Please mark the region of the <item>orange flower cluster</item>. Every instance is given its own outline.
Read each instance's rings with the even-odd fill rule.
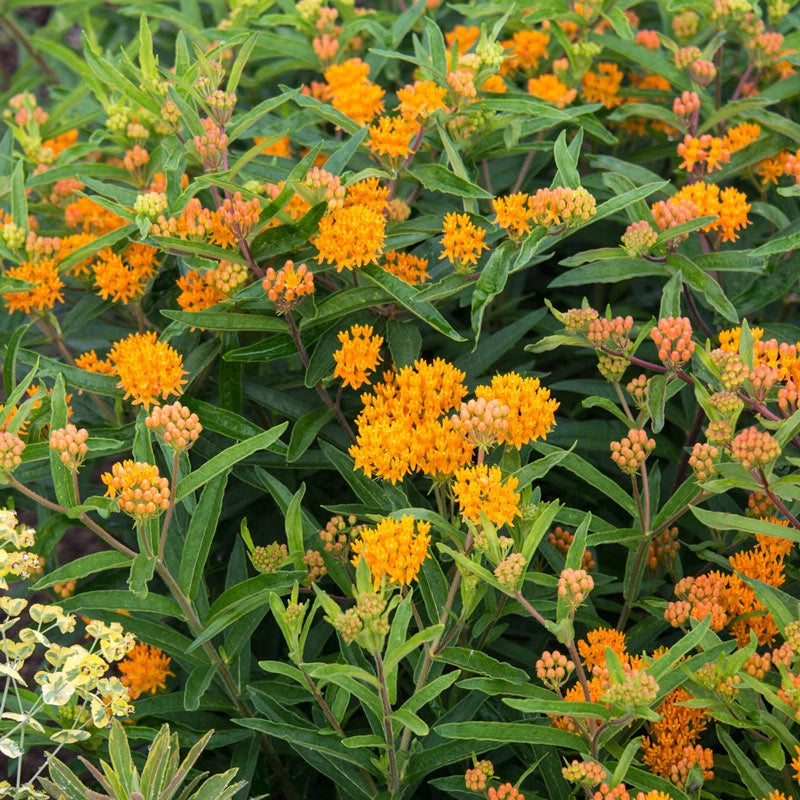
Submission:
[[[386,269],[393,274],[412,285],[423,283],[429,279],[428,268],[428,259],[423,258],[399,251],[388,251],[384,255]]]
[[[337,272],[346,269],[352,271],[354,267],[360,267],[370,263],[375,263],[383,249],[385,233],[386,219],[383,215],[363,205],[355,205],[338,209],[321,219],[318,232],[310,241],[318,250],[316,261],[335,265]]]
[[[761,132],[761,126],[756,123],[742,123],[728,130],[723,138],[723,148],[731,153],[733,153],[745,147],[751,143],[757,140]]]
[[[353,558],[352,562],[354,566],[358,564],[360,558],[364,558],[371,571],[375,591],[379,590],[385,577],[389,583],[395,583],[403,586],[411,584],[416,579],[420,568],[428,555],[430,523],[422,521],[415,521],[412,516],[403,515],[401,519],[385,518],[374,528],[361,529],[359,538],[352,543]]]
[[[147,283],[154,275],[159,264],[156,259],[157,249],[141,243],[132,243],[121,253],[116,253],[110,248],[101,249],[92,265],[97,294],[105,300],[110,299],[115,302],[125,303],[140,299],[144,292]]]
[[[371,177],[352,183],[347,187],[342,204],[347,207],[352,206],[363,206],[382,214],[387,211],[389,190],[387,186],[382,186],[378,177]]]
[[[743,193],[732,187],[720,190],[719,185],[699,181],[685,186],[668,200],[655,203],[651,208],[655,220],[662,231],[693,218],[705,216],[714,216],[718,218],[702,228],[703,231],[713,231],[720,235],[722,241],[735,241],[739,230],[750,224],[747,215],[751,207]]]
[[[475,390],[475,396],[489,401],[494,400],[509,409],[509,414],[503,418],[507,424],[497,435],[498,442],[511,445],[518,449],[528,443],[547,436],[555,424],[555,412],[559,406],[559,402],[551,397],[549,389],[541,386],[538,378],[525,378],[516,373],[512,373],[494,375],[489,386],[478,386]]]
[[[373,334],[373,328],[369,325],[354,325],[347,331],[340,331],[337,335],[342,346],[332,355],[336,364],[334,377],[342,379],[344,385],[356,389],[364,383],[369,383],[369,374],[373,372],[381,360],[380,349],[384,341],[383,337]]]
[[[737,574],[728,575],[715,571],[693,578],[684,578],[675,585],[675,594],[679,599],[669,604],[664,617],[674,626],[684,625],[690,617],[700,621],[710,614],[712,630],[719,631],[727,626],[741,647],[748,643],[751,631],[756,634],[760,645],[769,645],[778,633],[774,620],[757,599],[753,590],[738,575],[753,578],[776,587],[783,585],[785,560],[792,548],[792,541],[758,534],[756,547],[735,554],[728,559]]]
[[[182,385],[186,382],[183,378],[182,356],[166,343],[157,341],[155,331],[143,334],[133,334],[114,344],[107,359],[101,361],[93,350],[83,354],[76,359],[76,365],[85,370],[119,377],[118,387],[125,389],[125,398],[131,397],[134,405],[140,404],[148,409],[158,398],[166,399],[172,394],[180,394]]]
[[[457,271],[467,271],[470,265],[477,266],[477,260],[482,250],[486,250],[489,246],[484,243],[486,231],[477,227],[472,223],[468,214],[461,214],[452,212],[445,215],[443,223],[442,253],[440,258],[448,258]]]
[[[430,363],[421,359],[395,372],[386,371],[382,381],[374,386],[372,394],[362,394],[363,409],[356,420],[358,429],[357,442],[349,451],[355,462],[355,467],[360,468],[370,477],[376,475],[393,482],[400,480],[408,473],[419,471],[432,476],[447,476],[471,461],[473,446],[468,439],[453,429],[448,419],[443,416],[459,406],[467,391],[463,382],[465,374],[440,358]]]
[[[544,75],[529,79],[527,86],[528,93],[537,98],[551,102],[559,108],[563,108],[573,102],[577,95],[577,90],[569,87],[564,83],[554,74],[542,74]]]
[[[597,66],[597,72],[587,71],[581,79],[581,96],[589,103],[602,103],[604,107],[610,109],[619,105],[624,101],[618,95],[623,78],[623,73],[616,64],[609,62],[600,62]]]
[[[710,749],[702,749],[696,742],[707,726],[708,715],[703,709],[680,704],[694,699],[684,688],[680,687],[671,692],[656,710],[662,718],[651,724],[649,736],[642,737],[643,760],[654,774],[670,780],[681,789],[684,785],[690,768],[696,763],[700,764],[705,779],[713,778],[713,754]]]
[[[431,114],[440,109],[445,108],[446,89],[437,85],[433,81],[423,80],[406,86],[396,92],[399,103],[398,109],[403,118],[415,122],[422,122]]]
[[[420,132],[420,125],[415,120],[400,116],[381,116],[376,123],[369,128],[369,138],[367,144],[372,153],[378,155],[385,155],[394,160],[405,158],[411,151],[412,139]]]
[[[83,233],[90,233],[101,236],[127,224],[128,222],[98,203],[86,197],[82,197],[67,205],[64,210],[65,219],[67,226],[73,229],[81,228]]]
[[[170,496],[169,480],[159,475],[158,467],[149,463],[126,460],[112,465],[112,472],[101,475],[101,479],[107,488],[106,495],[114,499],[119,495],[118,503],[120,511],[134,518],[138,522],[158,516],[168,508]]]
[[[507,75],[522,70],[537,69],[541,60],[546,59],[548,55],[547,46],[550,41],[550,34],[535,30],[522,30],[514,33],[511,39],[500,42],[508,52],[507,58],[500,67],[501,74]]]
[[[170,670],[171,658],[158,648],[139,641],[128,654],[117,664],[121,674],[121,683],[128,688],[129,698],[134,701],[141,695],[146,693],[155,694],[158,689],[166,689],[166,678],[175,675]]]
[[[460,507],[462,517],[478,525],[481,525],[481,512],[494,526],[512,525],[515,517],[521,514],[519,507],[520,495],[514,491],[518,484],[518,479],[512,476],[503,483],[501,469],[496,466],[487,467],[484,463],[479,465],[466,467],[456,471],[452,489],[454,496]]]
[[[309,271],[306,264],[300,264],[296,269],[293,260],[287,260],[282,268],[276,272],[272,267],[267,269],[262,285],[266,292],[268,297],[276,306],[279,312],[287,310],[295,305],[303,297],[313,293],[315,289],[313,272]]]
[[[180,292],[176,300],[182,310],[190,312],[200,312],[213,306],[222,300],[222,296],[211,283],[208,278],[208,271],[191,270],[177,279],[176,284]]]
[[[25,281],[34,284],[31,288],[4,294],[3,298],[8,309],[12,312],[19,310],[28,313],[35,311],[40,313],[48,311],[53,308],[56,302],[63,302],[64,298],[61,292],[65,285],[61,280],[55,260],[51,258],[43,258],[34,262],[26,262],[10,268],[5,273],[7,277]]]
[[[384,110],[383,98],[385,93],[382,88],[368,80],[369,66],[359,58],[351,58],[341,64],[330,66],[324,73],[326,83],[323,94],[326,99],[330,99],[335,108],[361,125],[366,125]]]
[[[726,149],[723,139],[706,134],[696,137],[686,134],[682,143],[677,145],[677,152],[683,159],[679,165],[681,169],[692,171],[696,164],[702,164],[709,173],[716,169],[721,169],[722,165],[730,160],[730,151]]]

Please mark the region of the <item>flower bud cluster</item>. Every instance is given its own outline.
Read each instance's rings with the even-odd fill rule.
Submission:
[[[657,698],[659,686],[655,679],[643,670],[633,669],[625,674],[623,682],[612,684],[605,692],[603,700],[625,711],[630,711],[639,707],[648,706]]]
[[[118,503],[120,511],[140,521],[157,517],[169,507],[170,491],[168,478],[160,476],[158,468],[148,463],[127,460],[113,464],[111,472],[100,476],[107,489],[107,495],[114,499],[119,495]]]
[[[673,102],[673,113],[688,125],[694,116],[700,110],[700,99],[698,93],[693,91],[692,92],[684,90],[680,96],[675,98]]]
[[[732,458],[740,463],[747,469],[757,469],[765,467],[779,456],[781,451],[780,445],[772,435],[765,431],[760,431],[755,425],[741,431],[731,442],[731,452]]]
[[[176,400],[172,405],[156,406],[145,419],[145,425],[154,431],[156,435],[174,450],[178,452],[188,450],[197,440],[202,430],[202,426],[197,415]]]
[[[237,97],[235,92],[226,92],[219,89],[214,89],[205,99],[206,103],[214,120],[221,126],[225,125],[230,119],[237,102]]]
[[[573,760],[570,764],[562,768],[562,776],[568,781],[587,788],[600,784],[606,778],[607,772],[605,768],[597,762]]]
[[[594,580],[584,569],[565,568],[560,574],[557,586],[557,596],[564,600],[568,608],[573,612],[582,604],[594,587]]]
[[[733,431],[730,423],[725,420],[711,421],[704,432],[709,443],[725,447],[729,446]]]
[[[758,518],[771,516],[775,510],[774,502],[766,495],[759,492],[751,492],[748,497],[747,507],[745,510],[745,515]]]
[[[247,266],[243,264],[226,260],[221,260],[216,268],[209,273],[208,277],[210,285],[225,297],[231,297],[249,280],[249,274]]]
[[[340,177],[320,167],[312,166],[303,181],[303,185],[315,190],[319,196],[319,200],[325,200],[328,204],[329,211],[344,206],[347,189],[342,185]]]
[[[716,76],[717,72],[715,65],[710,60],[698,58],[692,62],[689,68],[689,74],[692,79],[701,86],[706,86],[712,82]]]
[[[569,680],[571,674],[575,669],[574,663],[563,654],[555,651],[544,651],[535,664],[536,676],[543,684],[554,691],[556,691]]]
[[[772,659],[771,653],[762,654],[754,653],[749,657],[745,663],[743,668],[746,673],[759,680],[763,680],[767,672],[769,672],[771,667]]]
[[[583,308],[575,308],[567,310],[564,315],[564,326],[567,331],[571,333],[586,333],[592,321],[597,319],[599,315],[596,309],[589,307]]]
[[[262,285],[266,292],[268,297],[275,305],[278,312],[284,312],[292,308],[305,296],[314,293],[314,276],[305,263],[300,264],[296,269],[293,260],[287,260],[283,268],[276,272],[272,267],[268,268]]]
[[[480,448],[485,450],[494,445],[508,428],[509,407],[500,403],[497,399],[488,399],[481,397],[461,404],[459,413],[451,416],[451,423],[454,429],[463,433]]]
[[[793,380],[790,379],[786,381],[785,385],[779,388],[777,400],[779,407],[784,411],[792,413],[797,410],[798,400],[799,395],[797,386]]]
[[[288,549],[285,543],[273,542],[266,546],[256,546],[250,558],[254,567],[261,573],[274,573],[289,557]]]
[[[760,402],[765,400],[770,390],[779,379],[779,372],[777,368],[762,363],[755,366],[750,372],[748,378],[754,398]]]
[[[142,215],[152,219],[157,219],[159,215],[165,214],[168,207],[168,201],[165,193],[159,192],[146,192],[148,193],[139,194],[134,202],[134,212],[138,215]]]
[[[148,151],[139,145],[135,145],[134,147],[126,151],[123,161],[124,167],[137,179],[141,179],[141,169],[149,163],[150,157]]]
[[[711,359],[720,372],[720,381],[725,389],[733,391],[741,387],[749,375],[748,367],[744,364],[736,353],[720,349],[716,349],[710,352]]]
[[[488,800],[525,800],[523,793],[522,793],[510,783],[506,782],[497,787],[490,787],[487,792],[487,796]]]
[[[512,553],[499,563],[493,573],[503,589],[509,592],[512,592],[518,589],[524,577],[524,571],[526,563],[525,557],[519,553]]]
[[[26,235],[24,229],[12,221],[7,221],[0,228],[0,239],[9,249],[16,250],[22,247],[26,242]]]
[[[678,528],[674,526],[665,530],[651,540],[649,547],[647,561],[647,565],[649,569],[654,570],[660,565],[670,569],[674,563],[680,548],[680,544],[678,540]]]
[[[695,61],[700,58],[702,54],[699,48],[695,46],[686,46],[678,49],[674,55],[674,60],[675,66],[679,69],[686,69]]]
[[[696,477],[697,481],[701,483],[707,481],[716,474],[715,462],[719,454],[718,448],[709,443],[698,443],[693,446],[688,462]]]
[[[700,216],[700,211],[696,203],[684,197],[676,198],[672,197],[667,201],[657,201],[651,208],[652,215],[659,228],[663,232]],[[688,233],[684,233],[669,238],[669,245],[675,245],[688,237]]]
[[[241,192],[236,191],[231,198],[225,198],[218,211],[220,221],[240,239],[246,237],[252,227],[258,223],[261,210],[259,199],[254,197],[246,202],[243,198]]]
[[[680,317],[666,317],[658,320],[658,324],[651,329],[650,335],[657,348],[659,359],[669,368],[678,369],[689,360],[695,348],[695,344],[692,340],[692,327],[688,318]]]
[[[728,391],[721,391],[710,395],[708,399],[710,405],[722,414],[726,419],[731,420],[738,416],[744,405],[743,401],[734,392]]]
[[[592,218],[596,213],[596,200],[584,187],[572,188],[559,186],[552,189],[541,188],[528,200],[534,224],[546,227],[564,225],[568,227],[574,227]]]
[[[326,524],[325,528],[319,531],[319,536],[323,543],[326,551],[335,557],[342,559],[346,559],[350,540],[350,529],[356,524],[356,516],[350,515],[347,521],[340,515],[335,515]]]
[[[673,32],[676,38],[681,39],[689,39],[697,33],[699,21],[699,17],[696,12],[689,10],[675,15],[672,19],[671,24]]]
[[[4,474],[9,475],[21,464],[23,452],[26,446],[24,442],[16,434],[5,431],[0,431],[0,474]]]
[[[645,431],[641,429],[630,429],[627,436],[618,441],[610,442],[611,457],[620,470],[627,474],[633,475],[637,473],[650,453],[655,447],[655,440],[648,437]]]
[[[228,146],[228,136],[213,118],[208,117],[200,120],[205,133],[201,135],[196,135],[193,139],[195,148],[200,156],[206,170],[214,170],[222,167],[224,153]]]
[[[623,248],[626,254],[630,258],[637,258],[648,255],[651,251],[656,242],[658,234],[652,227],[649,222],[644,220],[630,224],[621,238]]]
[[[609,382],[616,383],[620,382],[630,362],[626,357],[612,355],[598,351],[598,370],[603,377]]]
[[[77,429],[75,425],[70,423],[63,428],[52,431],[49,438],[49,446],[58,453],[59,460],[72,472],[76,472],[83,463],[88,452],[86,441],[89,435],[87,429]]]
[[[492,762],[488,760],[483,760],[475,763],[475,766],[465,772],[465,782],[466,788],[475,791],[483,791],[486,787],[487,779],[493,777],[494,773],[494,768]]]
[[[327,567],[325,566],[322,554],[317,551],[312,549],[308,549],[302,559],[303,563],[307,570],[307,579],[310,584],[318,581],[327,574]]]
[[[624,317],[618,316],[610,320],[600,317],[590,322],[587,334],[590,341],[598,348],[609,344],[624,352],[629,342],[629,335],[633,327],[633,320],[631,316]]]
[[[645,374],[641,374],[627,383],[626,388],[628,392],[637,408],[641,409],[647,406],[648,396],[649,379]]]

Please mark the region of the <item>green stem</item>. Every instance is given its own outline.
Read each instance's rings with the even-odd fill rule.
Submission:
[[[392,711],[388,696],[383,662],[380,653],[376,651],[374,658],[376,669],[376,676],[379,682],[379,690],[383,711],[383,723],[389,766],[389,791],[393,798],[399,789],[399,777],[391,716]]]
[[[163,562],[167,535],[171,519],[173,514],[176,501],[176,492],[178,480],[179,461],[180,451],[175,450],[173,460],[171,480],[171,489],[169,502],[162,528],[160,537],[158,559]]]

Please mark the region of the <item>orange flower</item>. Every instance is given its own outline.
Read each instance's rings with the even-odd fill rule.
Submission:
[[[118,503],[120,511],[139,521],[156,517],[165,511],[169,505],[170,491],[168,478],[160,476],[158,467],[149,463],[126,460],[112,464],[112,472],[101,475],[101,479],[107,488],[106,495],[114,499],[119,495]]]
[[[372,177],[351,184],[347,187],[343,205],[348,206],[360,205],[379,213],[383,214],[387,207],[389,190],[387,186],[381,186],[379,178]]]
[[[146,284],[155,273],[158,265],[155,258],[157,252],[155,248],[139,243],[132,243],[121,255],[108,248],[101,250],[92,266],[98,295],[104,299],[126,303],[142,297]]]
[[[83,233],[92,233],[99,236],[112,231],[127,224],[127,221],[89,198],[82,197],[66,206],[64,212],[66,224],[71,228],[76,229],[81,226]]]
[[[508,427],[498,435],[499,441],[511,444],[518,449],[524,444],[546,436],[555,424],[554,414],[559,405],[558,401],[550,398],[550,390],[540,386],[539,378],[524,378],[514,372],[506,374],[494,376],[490,386],[477,386],[474,396],[488,400],[495,399],[502,405],[509,407],[509,413],[506,419]]]
[[[383,337],[374,335],[372,326],[366,325],[352,325],[349,331],[340,331],[337,335],[342,346],[333,355],[336,364],[334,376],[342,379],[344,385],[356,389],[364,383],[369,383],[369,374],[374,371],[381,360],[380,348],[383,343]]]
[[[166,689],[166,678],[175,674],[170,671],[171,658],[161,650],[140,641],[117,666],[122,674],[121,683],[128,688],[130,700],[135,700],[142,694],[146,693],[155,694],[158,689]]]
[[[437,110],[445,107],[446,89],[437,85],[432,81],[427,80],[423,81],[417,81],[397,91],[397,97],[400,104],[399,110],[404,119],[411,121],[421,121]]]
[[[732,153],[742,149],[749,144],[757,140],[761,132],[761,127],[756,123],[742,123],[729,129],[723,138],[724,147]]]
[[[589,103],[601,103],[607,108],[613,108],[623,103],[618,94],[623,78],[623,73],[616,64],[609,62],[602,62],[597,65],[598,72],[587,71],[581,80],[582,96]]]
[[[376,125],[369,126],[369,134],[368,147],[373,154],[382,155],[387,155],[393,158],[405,158],[411,150],[411,141],[421,128],[418,123],[400,116],[391,117],[384,116],[379,118]]]
[[[602,628],[589,631],[584,639],[578,641],[578,650],[586,668],[591,671],[595,666],[604,665],[606,661],[606,647],[610,647],[615,654],[624,662],[627,658],[627,653],[624,633],[611,629]]]
[[[519,192],[503,197],[499,197],[492,200],[492,205],[496,215],[495,222],[507,231],[509,236],[516,240],[531,230],[531,210],[529,204],[529,195]]]
[[[324,74],[333,106],[360,125],[368,124],[375,116],[384,110],[383,98],[385,93],[383,89],[368,80],[369,66],[357,58],[352,58],[342,64],[330,66]]]
[[[760,176],[762,186],[768,186],[770,183],[778,185],[780,179],[785,174],[789,155],[788,151],[782,151],[772,157],[763,158],[756,164],[755,169],[756,174]]]
[[[515,517],[521,514],[519,507],[520,495],[514,491],[518,484],[517,478],[510,476],[503,484],[501,469],[496,466],[488,467],[484,464],[462,468],[455,473],[455,481],[452,487],[453,493],[461,509],[462,517],[478,525],[481,523],[481,512],[495,525],[512,524]]]
[[[181,291],[177,298],[177,302],[181,309],[191,312],[197,312],[207,309],[221,301],[223,297],[209,281],[207,271],[191,270],[179,277],[176,284]]]
[[[179,395],[185,382],[181,355],[167,343],[158,341],[154,331],[143,334],[133,334],[113,345],[108,357],[119,380],[117,386],[125,390],[125,398],[131,397],[134,405],[141,404],[147,409],[159,399],[165,400],[171,395]]]
[[[538,68],[540,60],[547,58],[547,46],[550,40],[549,34],[534,30],[514,32],[511,40],[502,41],[503,47],[510,51],[506,59],[501,66],[500,70],[502,74],[509,74],[519,70]]]
[[[401,519],[385,518],[374,528],[361,529],[360,538],[352,543],[353,558],[352,562],[355,567],[363,556],[370,569],[373,579],[375,591],[379,589],[384,578],[390,583],[408,585],[416,579],[420,568],[428,555],[430,523],[421,521],[415,522],[412,516],[403,515]]]
[[[384,373],[383,380],[374,386],[372,393],[362,395],[363,409],[357,419],[357,442],[349,451],[355,462],[355,467],[363,470],[367,476],[377,475],[394,483],[408,473],[418,471],[435,476],[446,476],[470,462],[474,448],[469,439],[456,431],[444,415],[458,407],[468,391],[463,383],[465,374],[440,358],[430,363],[420,359],[411,366],[402,367],[396,374],[390,371]]]
[[[6,272],[7,277],[26,281],[35,285],[31,289],[27,289],[4,294],[3,298],[11,312],[19,310],[29,314],[33,310],[41,312],[52,309],[56,303],[65,301],[61,292],[64,286],[60,278],[55,260],[51,258],[44,258],[35,262],[25,262],[17,266],[9,268]]]
[[[42,141],[42,148],[49,148],[53,153],[54,158],[58,156],[62,151],[71,146],[78,140],[78,129],[71,129],[53,138]]]
[[[486,79],[480,87],[480,91],[490,93],[503,94],[507,92],[507,87],[505,82],[499,74],[493,74]]]
[[[483,242],[486,231],[477,227],[472,223],[468,214],[460,214],[452,212],[445,215],[443,225],[442,253],[440,258],[448,258],[458,271],[464,271],[470,265],[477,265],[478,258],[482,250],[489,250],[488,246]]]
[[[292,152],[290,138],[286,136],[274,143],[265,147],[261,152],[262,155],[269,155],[287,158],[291,158]],[[253,142],[257,144],[269,137],[255,137]]]
[[[389,251],[384,254],[385,262],[385,266],[387,270],[411,285],[423,283],[430,278],[427,271],[428,265],[428,260],[407,253],[396,251]]]
[[[480,36],[480,29],[476,26],[471,26],[467,27],[459,24],[451,31],[445,32],[445,39],[449,50],[455,42],[459,54],[466,54],[477,41]]]
[[[713,137],[707,134],[697,137],[686,134],[683,142],[678,144],[677,149],[678,154],[684,158],[678,167],[691,171],[697,163],[703,163],[710,174],[715,168],[720,169],[722,165],[730,160],[730,152],[724,146],[724,140],[718,137]]]
[[[95,349],[82,354],[76,358],[76,366],[87,371],[99,374],[110,375],[115,375],[114,367],[108,359],[100,360],[96,354]]]
[[[324,262],[335,265],[338,273],[345,268],[349,270],[370,263],[374,263],[383,250],[386,220],[384,216],[364,206],[358,205],[335,210],[321,219],[318,232],[310,241],[319,250],[316,259],[318,263]]]
[[[559,108],[563,108],[573,102],[578,93],[576,89],[571,89],[565,84],[554,74],[545,74],[538,77],[529,79],[527,86],[529,94],[539,98],[553,103]]]

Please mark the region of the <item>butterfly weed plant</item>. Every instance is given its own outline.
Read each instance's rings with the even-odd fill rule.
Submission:
[[[800,419],[798,54],[800,15],[788,0],[719,0],[685,3],[543,0],[537,4],[256,0],[28,4],[9,0],[0,9],[0,260],[3,404],[0,410],[0,772],[0,797],[222,800],[231,797],[437,798],[643,800],[800,798]]]

